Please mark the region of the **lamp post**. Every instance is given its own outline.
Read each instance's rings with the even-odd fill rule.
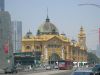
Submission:
[[[64,61],[64,47],[62,47],[61,51],[62,49],[62,58]]]
[[[43,65],[43,54],[41,54],[41,65]]]
[[[75,47],[74,46],[76,42],[77,41],[73,39],[71,40],[73,44],[73,49],[72,47],[73,53],[73,59],[75,63],[75,59],[78,57],[75,57],[75,52],[76,54],[75,49]],[[78,60],[76,60],[77,64],[77,68],[78,66]]]
[[[8,44],[8,58],[7,56],[9,65],[13,65],[11,66],[13,67],[15,63],[14,62],[13,48],[13,42],[11,41],[13,41],[12,37],[13,33],[10,29],[8,32],[9,36],[8,34],[8,39],[6,40],[8,40],[6,44]]]
[[[74,50],[75,50],[74,46],[76,41],[73,39],[71,40],[73,44],[73,49],[72,47],[73,53],[74,56],[75,54]]]
[[[34,63],[36,68],[36,62],[37,64],[36,59],[36,51],[34,51]]]

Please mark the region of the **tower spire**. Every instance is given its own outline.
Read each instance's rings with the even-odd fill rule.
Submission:
[[[84,26],[81,26],[80,31],[78,35],[80,37],[86,37],[85,34],[83,27]]]
[[[78,35],[78,39],[80,46],[82,49],[87,50],[86,41],[86,35],[84,31],[83,26],[81,26],[80,31]]]
[[[49,22],[50,20],[48,16],[48,7],[47,10],[47,15],[46,22]]]
[[[83,26],[81,26],[80,31],[83,32],[84,30],[83,31]]]

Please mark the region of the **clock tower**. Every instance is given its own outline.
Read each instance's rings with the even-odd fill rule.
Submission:
[[[80,31],[78,35],[78,41],[81,49],[86,50],[87,50],[86,43],[86,35],[82,26],[81,25]]]

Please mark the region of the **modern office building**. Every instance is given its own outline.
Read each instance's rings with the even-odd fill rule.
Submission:
[[[12,54],[13,50],[12,38],[12,34],[11,23],[11,17],[9,13],[10,12],[4,11],[0,11],[0,68],[6,66],[6,68],[8,64],[9,66],[9,64],[13,59],[13,52]],[[1,62],[2,62],[2,63],[1,64]],[[12,64],[12,63],[11,62],[11,64]]]
[[[0,0],[0,11],[4,11],[5,9],[5,0]]]
[[[12,21],[13,33],[13,46],[14,50],[13,48],[14,52],[14,53],[22,51],[21,50],[21,48],[22,44],[21,46],[22,36],[22,22],[20,21]]]

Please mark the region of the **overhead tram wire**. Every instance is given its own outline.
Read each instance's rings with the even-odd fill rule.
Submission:
[[[100,8],[100,5],[94,4],[90,4],[86,3],[88,4],[78,4],[78,6],[94,6]]]
[[[100,8],[100,5],[96,4],[89,3],[85,3],[83,4],[78,4],[78,6],[94,6],[95,7]],[[99,38],[99,46],[100,44],[100,27],[98,28]]]

